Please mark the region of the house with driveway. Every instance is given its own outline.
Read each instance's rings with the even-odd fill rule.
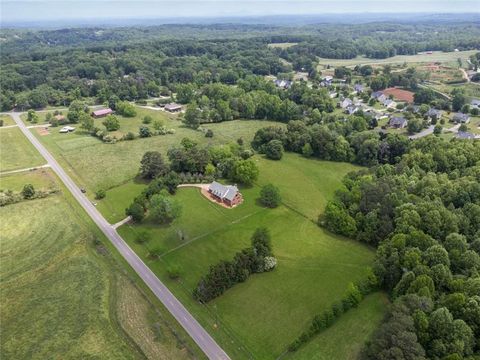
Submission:
[[[241,203],[243,199],[242,195],[236,185],[224,185],[214,181],[208,186],[208,191],[216,201],[223,203],[230,207],[236,206]]]
[[[470,122],[470,116],[467,114],[462,113],[458,112],[460,113],[455,113],[452,118],[452,121],[456,123],[457,124],[466,124]]]
[[[393,116],[389,121],[389,125],[390,127],[399,129],[400,128],[404,128],[407,126],[408,122],[404,117]]]

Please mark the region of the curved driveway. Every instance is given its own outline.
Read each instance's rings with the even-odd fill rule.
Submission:
[[[9,113],[24,134],[46,160],[72,194],[88,214],[129,264],[143,280],[155,295],[164,305],[196,343],[209,359],[224,360],[230,359],[225,352],[168,289],[145,264],[119,235],[116,230],[112,227],[92,204],[54,158],[33,134],[26,127],[20,117],[20,113]]]

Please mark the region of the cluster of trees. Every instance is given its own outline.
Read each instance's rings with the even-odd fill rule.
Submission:
[[[281,197],[279,189],[275,185],[271,184],[267,184],[261,188],[259,201],[262,205],[269,208],[275,208],[279,206],[281,202]]]
[[[322,112],[331,112],[336,108],[326,89],[311,88],[304,82],[296,82],[288,90],[276,88],[273,82],[258,76],[249,76],[239,81],[235,87],[222,84],[208,84],[196,89],[194,85],[184,85],[191,90],[189,96],[182,95],[181,101],[189,103],[182,121],[188,126],[195,129],[199,127],[201,123],[226,121],[237,119],[266,119],[283,122],[301,118],[304,112],[309,112],[315,109]]]
[[[480,305],[480,163],[480,143],[454,140],[448,142],[436,137],[427,137],[413,142],[395,165],[387,164],[347,175],[344,179],[345,189],[337,191],[335,199],[329,202],[323,215],[319,218],[321,224],[336,233],[352,237],[377,247],[374,269],[380,285],[391,293],[394,300],[393,310],[366,352],[369,359],[391,359],[394,353],[396,358],[466,358],[480,351]]]
[[[362,165],[391,164],[396,163],[409,147],[409,140],[404,136],[393,134],[383,134],[376,131],[368,131],[377,124],[374,119],[360,113],[342,119],[328,114],[313,114],[305,121],[298,120],[289,122],[286,128],[278,126],[271,126],[260,129],[256,132],[251,146],[260,153],[269,154],[273,145],[277,148],[279,142],[285,150],[300,153],[307,157],[313,156],[325,160],[352,162]]]
[[[425,51],[452,51],[456,48],[464,50],[473,49],[478,49],[480,30],[472,24],[450,24],[429,22],[431,23],[398,24],[388,23],[332,25],[324,25],[320,28],[316,28],[316,36],[306,36],[295,46],[285,49],[277,50],[281,57],[293,62],[295,58],[300,59],[299,63],[304,64],[303,68],[308,71],[309,60],[313,62],[312,57],[317,56],[325,58],[344,59],[351,59],[361,55],[379,59],[391,57],[397,55],[413,55]],[[467,34],[463,31],[473,31]]]
[[[209,272],[203,277],[200,280],[193,292],[193,297],[198,301],[205,303],[219,296],[236,284],[242,282],[246,281],[251,274],[264,272],[273,270],[276,265],[276,260],[272,253],[271,238],[268,229],[264,228],[257,228],[254,233],[251,239],[251,247],[246,248],[237,253],[232,261],[222,261],[215,265],[211,266]]]
[[[334,303],[320,314],[315,316],[312,320],[311,325],[296,339],[289,345],[288,350],[292,352],[297,350],[316,335],[329,327],[347,311],[358,306],[365,296],[377,289],[377,280],[371,269],[365,278],[357,284],[351,283],[349,284],[347,290],[341,300]]]
[[[197,143],[185,137],[181,142],[181,146],[169,149],[167,154],[170,162],[170,169],[178,173],[203,174],[228,179],[234,182],[241,183],[250,186],[257,180],[259,172],[258,168],[255,163],[249,158],[254,154],[239,144],[233,144],[222,146],[200,147]]]
[[[32,184],[25,184],[21,191],[17,192],[10,190],[0,190],[0,207],[20,202],[24,200],[31,200],[35,199],[44,198],[51,194],[57,193],[59,189],[40,190],[36,190]]]

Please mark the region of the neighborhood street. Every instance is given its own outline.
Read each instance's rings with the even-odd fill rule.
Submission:
[[[119,235],[114,227],[105,220],[105,219],[62,168],[55,159],[40,142],[27,128],[20,118],[20,113],[13,112],[9,113],[15,121],[24,134],[46,160],[49,165],[56,173],[87,213],[98,226],[123,257],[149,287],[155,295],[164,305],[196,343],[209,359],[230,359],[224,351],[168,289],[145,264]]]

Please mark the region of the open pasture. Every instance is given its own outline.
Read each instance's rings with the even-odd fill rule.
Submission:
[[[10,171],[42,165],[46,162],[44,160],[41,156],[29,142],[18,127],[12,127],[14,128],[2,129],[0,131],[0,171],[3,172]]]

